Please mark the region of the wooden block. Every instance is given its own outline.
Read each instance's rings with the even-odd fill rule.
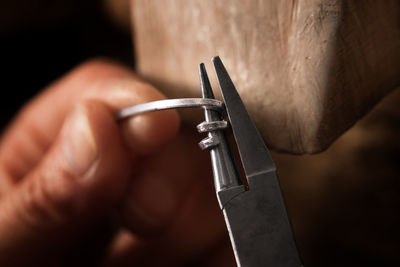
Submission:
[[[200,93],[197,70],[197,65],[204,61],[210,74],[214,72],[210,62],[212,56],[219,55],[224,62],[244,101],[262,133],[269,147],[282,151],[294,153],[315,153],[323,150],[367,112],[385,95],[400,83],[400,1],[323,1],[319,0],[303,1],[227,1],[197,0],[190,1],[178,0],[162,1],[150,0],[144,1],[132,0],[135,45],[138,71],[171,97],[198,97]]]

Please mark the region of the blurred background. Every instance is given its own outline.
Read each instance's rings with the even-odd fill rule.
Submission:
[[[85,1],[73,0],[68,1],[60,0],[43,0],[37,1],[23,0],[19,1],[7,0],[0,0],[0,49],[2,90],[1,91],[2,111],[0,117],[0,124],[2,129],[14,115],[22,104],[54,80],[80,63],[87,59],[95,57],[106,57],[114,59],[129,66],[133,67],[133,46],[130,31],[127,27],[128,23],[120,20],[126,18],[125,14],[118,16],[114,14],[114,10],[121,10],[114,7],[115,4],[119,5],[128,3],[128,1],[107,1],[89,0]],[[129,8],[121,9],[129,15]]]
[[[395,90],[387,96],[362,119],[340,137],[324,152],[314,155],[295,156],[273,153],[281,183],[283,188],[298,244],[306,266],[400,266],[400,162],[399,158],[400,148],[400,89]]]
[[[300,251],[306,266],[400,266],[400,163],[398,155],[400,151],[400,92],[398,88],[384,99],[360,121],[342,136],[326,151],[316,155],[297,156],[273,153],[277,166]],[[3,129],[26,101],[57,78],[84,60],[95,57],[108,57],[134,68],[133,44],[129,24],[129,14],[128,1],[99,1],[95,0],[79,1],[44,0],[38,1],[23,0],[19,1],[3,0],[0,4],[0,28],[1,78],[2,84],[0,125]]]

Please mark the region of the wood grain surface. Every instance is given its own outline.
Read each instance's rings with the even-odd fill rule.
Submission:
[[[199,97],[197,66],[200,62],[205,62],[210,73],[214,72],[210,64],[210,58],[218,54],[222,58],[250,112],[254,118],[268,145],[277,150],[295,153],[315,153],[324,150],[339,136],[367,112],[384,96],[400,84],[400,1],[340,1],[336,0],[284,1],[215,1],[185,0],[149,1],[132,0],[133,27],[138,71],[166,93],[170,97]],[[199,118],[187,115],[186,120],[199,122]]]

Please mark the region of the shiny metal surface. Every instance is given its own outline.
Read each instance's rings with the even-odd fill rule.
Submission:
[[[117,119],[124,119],[128,117],[140,114],[147,112],[163,110],[167,109],[184,108],[192,108],[201,107],[210,109],[222,112],[224,108],[223,102],[215,99],[193,98],[181,98],[179,99],[168,99],[155,101],[136,105],[121,109],[116,112],[115,115]]]
[[[197,129],[199,133],[214,131],[226,129],[228,126],[228,125],[227,121],[221,120],[223,121],[213,121],[209,122],[205,121],[197,125]]]
[[[242,185],[242,182],[236,168],[237,165],[234,160],[224,132],[220,129],[216,130],[210,130],[208,133],[208,139],[214,139],[219,141],[218,146],[212,146],[210,150],[212,167],[214,176],[214,183],[217,191],[236,186]],[[200,64],[199,68],[200,84],[202,95],[203,98],[214,99],[214,96],[208,77],[204,64]],[[205,121],[209,123],[212,122],[219,122],[222,120],[220,112],[206,108],[204,112],[205,114]],[[226,203],[220,201],[220,206],[223,207]]]
[[[275,171],[275,166],[259,133],[246,110],[244,105],[220,58],[216,56],[213,61],[229,120],[240,156],[249,188],[234,183],[224,187],[216,186],[217,196],[223,212],[238,266],[243,267],[260,267],[264,266],[283,267],[300,267],[302,264],[297,250],[280,187]],[[226,167],[221,164],[215,164],[214,161],[219,162],[215,150],[222,154],[226,148],[218,145],[210,149],[213,164],[214,180],[227,180],[226,176],[232,175],[236,177],[232,180],[237,180],[236,175],[226,171]],[[210,121],[221,119],[214,116],[212,117],[206,113],[206,120]]]
[[[209,136],[203,139],[198,143],[199,147],[203,150],[210,149],[214,147],[215,147],[220,144],[220,141],[217,136]]]
[[[262,138],[246,110],[242,101],[222,62],[219,57],[214,57],[213,62],[225,105],[227,106],[227,111],[228,115],[239,151],[246,175],[249,176],[262,172],[273,171],[276,169],[274,163]]]

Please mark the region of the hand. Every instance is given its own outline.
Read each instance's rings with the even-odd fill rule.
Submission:
[[[118,123],[113,116],[115,110],[131,105],[165,98],[162,94],[122,67],[101,61],[94,61],[82,65],[52,85],[35,99],[28,103],[3,135],[0,145],[0,266],[69,266],[73,265],[132,266],[178,266],[193,263],[211,266],[232,266],[234,262],[221,213],[218,208],[213,189],[208,154],[199,150],[196,143],[201,137],[192,135],[195,131],[182,129],[178,137],[179,117],[175,111],[165,111],[140,115]]]

